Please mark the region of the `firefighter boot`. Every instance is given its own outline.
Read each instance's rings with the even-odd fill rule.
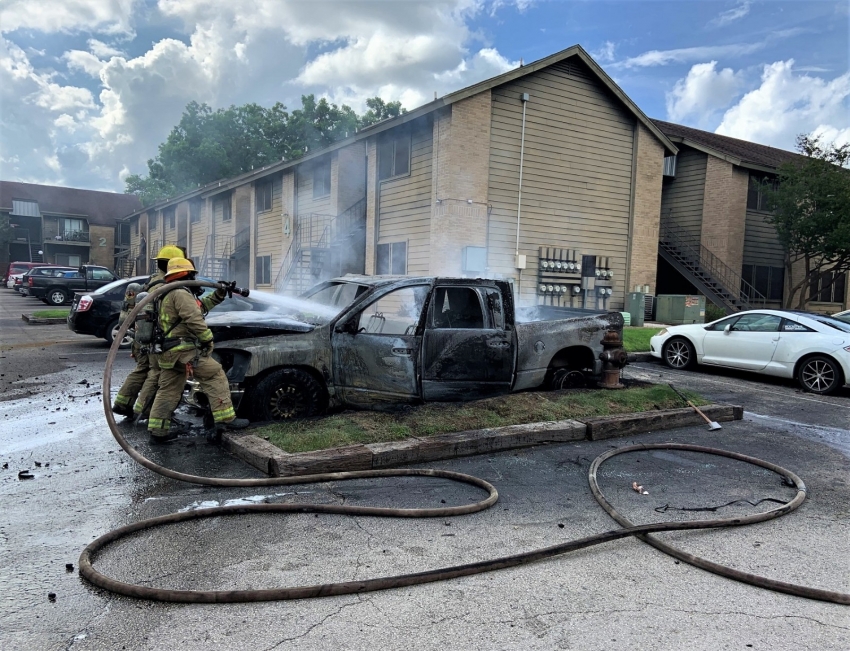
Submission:
[[[178,438],[178,432],[173,430],[159,429],[148,429],[150,435],[149,442],[152,444],[165,444]]]
[[[113,404],[112,409],[113,413],[117,415],[123,416],[127,418],[132,418],[134,415],[132,407],[128,405],[120,404]]]

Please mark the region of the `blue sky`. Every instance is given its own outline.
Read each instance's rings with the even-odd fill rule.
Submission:
[[[362,111],[364,99],[377,94],[412,107],[441,95],[576,44],[582,45],[647,115],[791,150],[796,134],[817,131],[827,140],[850,141],[850,4],[845,0],[678,0],[674,1],[404,0],[365,2],[358,0],[4,0],[0,5],[0,179],[121,191],[126,174],[142,172],[190,100],[206,102],[215,107],[254,102],[269,105],[278,100],[297,108],[301,93],[314,93]]]

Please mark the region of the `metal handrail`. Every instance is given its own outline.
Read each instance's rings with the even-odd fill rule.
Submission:
[[[668,226],[661,225],[661,237],[663,242],[667,242],[677,249],[679,254],[686,253],[690,259],[689,263],[698,271],[705,273],[718,284],[739,303],[742,309],[751,309],[755,306],[763,307],[769,300],[750,283],[744,279],[695,237],[685,238],[676,233]]]

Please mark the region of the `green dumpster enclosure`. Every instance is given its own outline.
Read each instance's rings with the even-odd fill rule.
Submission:
[[[705,322],[705,297],[701,295],[659,295],[656,299],[656,321],[671,325],[679,325]]]

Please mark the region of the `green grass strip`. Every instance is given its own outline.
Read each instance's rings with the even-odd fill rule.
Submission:
[[[624,347],[628,353],[645,352],[649,352],[650,348],[649,343],[651,338],[661,330],[654,328],[632,327],[625,327],[623,333]]]
[[[447,433],[529,423],[583,418],[684,407],[680,398],[666,385],[652,385],[615,390],[583,389],[554,392],[525,392],[464,403],[432,403],[391,412],[361,411],[348,411],[323,417],[274,424],[257,429],[253,433],[268,440],[285,451],[292,453],[320,450],[359,443],[371,443],[403,440],[409,437],[424,437]],[[699,395],[689,392],[682,392],[698,405],[707,404]]]
[[[35,311],[30,315],[34,318],[65,318],[69,315],[70,308],[59,308],[55,309],[48,309]]]

